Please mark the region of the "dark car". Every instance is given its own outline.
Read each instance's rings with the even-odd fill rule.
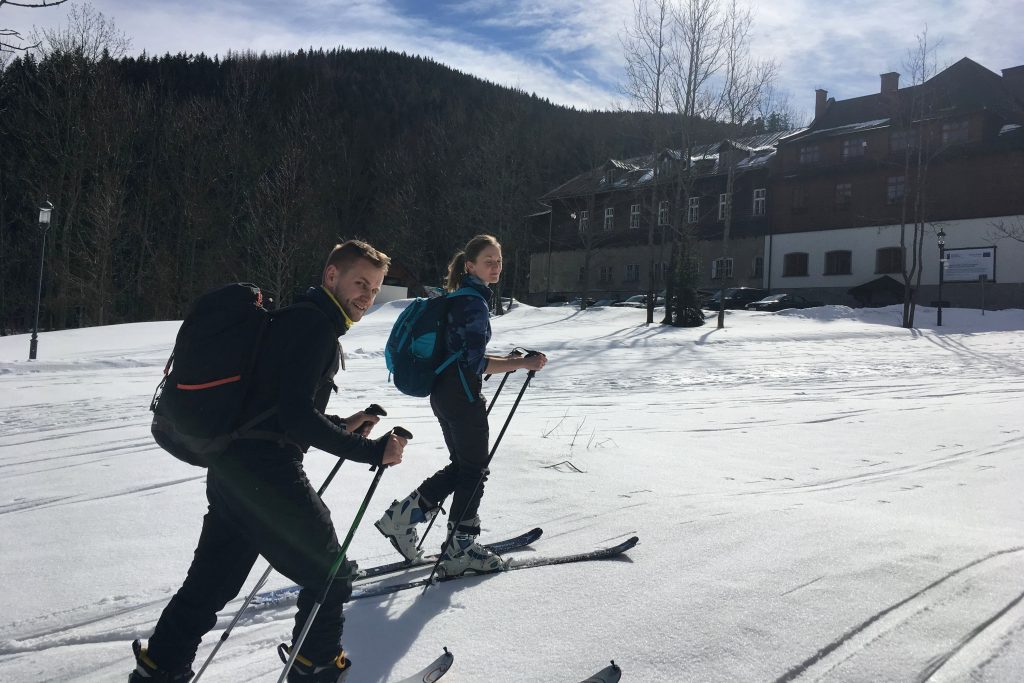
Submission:
[[[820,301],[811,301],[799,295],[793,294],[774,294],[757,301],[745,305],[747,310],[756,311],[767,311],[772,312],[786,309],[815,307],[825,305]]]
[[[711,310],[718,310],[720,307],[720,297],[724,293],[725,309],[742,309],[749,303],[760,300],[768,294],[767,290],[758,288],[742,287],[736,287],[718,291],[703,301],[702,307]]]
[[[648,299],[646,294],[639,294],[630,297],[622,301],[612,303],[611,306],[616,307],[646,308]],[[655,305],[656,307],[665,305],[664,297],[660,294],[655,296]]]

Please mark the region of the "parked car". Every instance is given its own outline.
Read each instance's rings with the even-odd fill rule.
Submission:
[[[815,307],[825,305],[820,301],[811,301],[799,295],[782,293],[770,295],[758,301],[752,302],[746,305],[746,310],[757,311],[767,311],[772,312],[786,309]]]
[[[724,290],[725,309],[743,309],[747,304],[761,299],[768,295],[768,291],[764,289],[745,287],[736,287],[720,290],[705,300],[702,304],[703,308],[711,310],[718,310],[720,307],[720,298]]]
[[[647,295],[643,294],[639,294],[629,297],[622,301],[612,303],[610,306],[617,307],[647,308]],[[664,297],[661,295],[656,295],[655,302],[655,306],[664,306],[665,304]]]

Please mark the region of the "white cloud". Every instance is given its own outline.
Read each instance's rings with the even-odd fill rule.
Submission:
[[[630,0],[459,0],[439,4],[428,19],[426,11],[416,16],[402,15],[391,0],[248,0],[139,2],[135,0],[91,0],[96,8],[112,17],[132,39],[134,48],[152,53],[199,52],[224,54],[227,50],[288,51],[306,47],[380,47],[427,56],[452,67],[504,85],[512,85],[560,103],[587,108],[610,108],[617,97],[623,64],[619,35],[633,12]],[[927,23],[932,41],[943,40],[939,55],[946,63],[968,56],[994,70],[1024,63],[1024,45],[1017,37],[1017,28],[1024,23],[1024,5],[1017,0],[925,0],[852,0],[823,3],[813,0],[777,0],[756,5],[754,54],[776,58],[780,66],[780,88],[790,92],[792,105],[805,110],[813,104],[813,89],[822,86],[841,99],[872,93],[878,89],[878,73],[903,71],[906,53]],[[53,25],[63,22],[68,4],[45,10],[19,10],[6,5],[0,13],[0,24],[26,31],[35,23]]]

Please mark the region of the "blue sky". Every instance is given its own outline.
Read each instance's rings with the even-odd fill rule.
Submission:
[[[584,108],[609,109],[630,106],[620,90],[624,62],[619,36],[632,13],[632,0],[92,0],[93,6],[111,18],[132,39],[132,51],[221,53],[231,49],[284,51],[307,47],[382,47],[430,57],[455,68],[504,85],[515,86],[559,103]],[[1024,2],[1013,0],[777,0],[753,3],[755,19],[754,53],[779,62],[779,88],[789,93],[791,105],[805,114],[813,110],[814,88],[826,88],[837,100],[877,92],[880,72],[897,71],[906,74],[906,52],[916,44],[915,36],[927,25],[931,41],[941,40],[940,61],[949,64],[967,55],[992,70],[1024,64],[1024,43],[1018,36],[1024,21]],[[0,8],[0,25],[28,32],[35,26],[61,24],[69,7],[72,3],[44,10],[28,10],[7,6]]]

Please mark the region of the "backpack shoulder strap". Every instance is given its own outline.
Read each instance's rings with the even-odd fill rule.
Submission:
[[[486,301],[486,298],[476,288],[465,286],[445,295],[447,298],[459,296],[475,296]]]

